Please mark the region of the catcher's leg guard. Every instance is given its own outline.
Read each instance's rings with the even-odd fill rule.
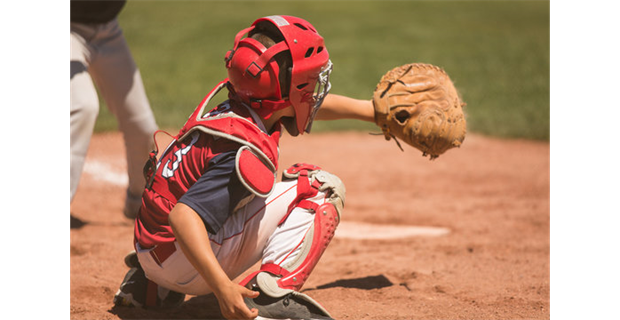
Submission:
[[[294,228],[298,228],[298,222],[288,216],[292,214],[305,215],[309,213],[314,216],[313,220],[309,220],[310,225],[300,242],[279,241],[278,237],[283,238],[289,236],[285,233],[279,234],[277,230],[267,247],[276,246],[286,248],[282,259],[264,259],[260,271],[265,271],[278,277],[277,284],[280,288],[299,291],[316,265],[333,237],[337,226],[340,220],[340,210],[344,203],[344,186],[338,177],[321,170],[319,167],[302,164],[288,169],[284,174],[284,178],[298,178],[297,191],[298,195],[289,207],[287,214],[282,220],[279,228],[286,229],[289,222]],[[259,272],[255,272],[242,281],[240,285],[246,285]]]
[[[339,220],[336,208],[329,202],[315,208],[315,217],[313,225],[309,229],[300,246],[299,254],[293,259],[286,259],[281,265],[271,264],[263,264],[260,269],[281,277],[277,282],[281,288],[299,291],[316,265],[329,244],[335,233]]]
[[[337,209],[331,204],[326,203],[316,207],[314,214],[315,218],[300,244],[288,253],[280,265],[273,263],[266,263],[262,265],[260,270],[249,275],[241,284],[251,290],[261,292],[256,299],[245,298],[245,302],[248,308],[256,308],[261,319],[333,319],[327,310],[312,298],[299,292],[301,288],[319,260],[333,236],[339,221]],[[296,255],[292,258],[294,251]]]
[[[345,188],[339,178],[315,166],[303,164],[299,164],[285,170],[283,179],[297,179],[297,195],[288,208],[286,214],[269,240],[264,252],[263,263],[260,270],[249,275],[240,284],[252,290],[262,292],[256,299],[245,298],[246,306],[258,309],[260,317],[279,319],[331,319],[329,313],[318,303],[308,296],[299,292],[333,237],[340,218],[340,213],[344,205]]]

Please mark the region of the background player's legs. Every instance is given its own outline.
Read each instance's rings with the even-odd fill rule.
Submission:
[[[85,159],[95,123],[99,109],[99,103],[96,91],[91,78],[88,73],[88,49],[84,39],[82,36],[74,32],[74,27],[72,24],[71,33],[71,53],[70,70],[71,74],[70,85],[71,104],[70,109],[70,197],[71,201],[75,194],[83,169]]]
[[[137,68],[117,21],[113,20],[100,29],[97,38],[93,40],[96,47],[100,42],[101,48],[105,45],[91,65],[93,78],[111,112],[115,115],[124,138],[127,161],[129,182],[128,191],[130,195],[141,196],[145,183],[142,171],[149,153],[153,148],[153,134],[158,128],[146,94],[139,70]],[[139,208],[140,201],[134,211]]]

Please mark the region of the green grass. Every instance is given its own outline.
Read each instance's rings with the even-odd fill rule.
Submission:
[[[248,26],[257,18],[268,15],[281,14],[300,16],[313,23],[324,37],[334,65],[332,76],[332,92],[358,98],[369,99],[378,80],[384,72],[398,65],[411,62],[424,62],[441,66],[449,73],[467,104],[468,131],[501,137],[548,140],[550,123],[549,94],[550,44],[549,1],[129,1],[120,17],[120,22],[143,77],[148,95],[159,125],[163,128],[179,128],[202,98],[216,83],[227,77],[222,58],[232,45],[234,35],[241,29]],[[357,130],[376,131],[372,124],[350,121],[316,122],[313,130]],[[95,130],[114,130],[117,123],[104,107]]]

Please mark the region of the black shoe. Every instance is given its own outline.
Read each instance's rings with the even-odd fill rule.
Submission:
[[[146,306],[146,299],[148,283],[149,281],[146,277],[142,268],[132,267],[127,273],[118,291],[114,297],[113,302],[115,306],[133,307],[137,307],[141,308]],[[169,308],[178,306],[184,302],[185,298],[185,294],[180,293],[157,286],[157,292],[152,294],[157,294],[156,302],[156,306],[160,307]]]
[[[306,295],[292,290],[273,287],[275,280],[271,281],[268,277],[272,277],[271,275],[261,272],[253,279],[248,283],[247,287],[261,293],[258,297],[253,299],[249,298],[243,298],[249,309],[256,308],[260,317],[270,319],[332,319],[328,312],[314,300]]]
[[[144,271],[140,268],[131,268],[126,274],[120,287],[113,300],[115,306],[136,307],[144,307],[146,300],[146,291],[148,280],[144,275]]]

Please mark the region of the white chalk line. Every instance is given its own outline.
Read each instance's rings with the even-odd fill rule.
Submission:
[[[126,172],[121,172],[115,169],[114,167],[107,163],[95,160],[89,160],[85,162],[83,171],[91,176],[94,180],[99,181],[103,181],[112,184],[116,186],[128,186],[128,177]]]
[[[446,235],[451,232],[448,228],[424,226],[390,225],[378,224],[350,221],[341,221],[337,229],[334,237],[340,239],[363,240],[390,240],[414,237],[434,237]],[[119,171],[107,163],[95,160],[88,160],[84,166],[84,172],[90,175],[93,179],[119,186],[126,187],[128,183],[127,173]]]

